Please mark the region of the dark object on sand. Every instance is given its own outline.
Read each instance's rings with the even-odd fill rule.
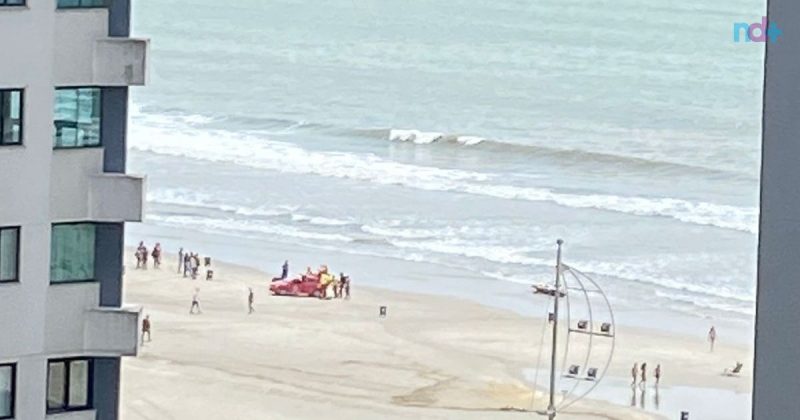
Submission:
[[[609,323],[603,323],[601,326],[601,332],[603,333],[610,334],[611,332],[611,324]]]
[[[681,420],[689,420],[689,412],[685,411],[682,411],[681,414]]]
[[[595,380],[597,377],[597,368],[589,368],[587,371],[587,379],[591,380]]]
[[[379,311],[379,315],[381,318],[385,318],[387,315],[387,307],[385,306],[380,306]]]
[[[580,320],[577,325],[578,329],[582,330],[586,330],[588,326],[588,321],[584,320]]]

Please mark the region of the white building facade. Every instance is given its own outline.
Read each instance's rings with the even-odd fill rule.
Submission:
[[[140,309],[122,306],[123,245],[124,223],[142,220],[145,179],[125,174],[128,87],[145,84],[149,41],[130,38],[130,0],[0,0],[0,152],[0,420],[68,419],[73,420],[109,420],[118,419],[121,357],[137,355]]]

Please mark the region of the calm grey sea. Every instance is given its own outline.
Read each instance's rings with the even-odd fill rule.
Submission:
[[[149,174],[147,223],[129,228],[129,240],[161,240],[170,248],[199,246],[232,260],[276,268],[289,255],[296,270],[326,262],[366,284],[475,297],[502,306],[512,301],[523,307],[529,283],[551,280],[555,238],[566,239],[565,262],[597,277],[630,323],[670,313],[680,317],[749,321],[753,316],[757,215],[762,44],[733,42],[733,22],[757,22],[765,9],[760,0],[607,1],[359,0],[237,0],[139,0],[135,7],[135,33],[152,38],[151,85],[134,90],[130,130],[130,171]]]

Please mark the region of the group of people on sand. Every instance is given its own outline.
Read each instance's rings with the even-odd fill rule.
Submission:
[[[189,277],[193,280],[197,279],[199,277],[205,277],[205,280],[212,280],[214,272],[211,266],[211,260],[208,256],[204,258],[204,264],[201,265],[199,254],[192,252],[184,252],[184,248],[180,247],[178,255],[178,273],[182,272],[184,278]]]
[[[631,370],[632,386],[633,388],[637,385],[642,389],[646,388],[647,376],[647,363],[644,362],[640,365],[635,362]],[[707,337],[710,347],[710,352],[714,352],[714,348],[717,338],[717,333],[716,329],[713,325],[708,332]],[[661,377],[661,366],[659,363],[653,372],[655,380],[655,386],[658,387]],[[725,375],[729,372],[736,374],[741,370],[742,365],[739,361],[733,369],[725,369]]]
[[[633,380],[631,384],[631,398],[630,407],[637,407],[637,389],[639,392],[638,401],[642,410],[646,409],[647,377],[647,363],[643,362],[640,367],[636,362],[631,370],[631,373]],[[653,397],[653,401],[657,411],[659,408],[660,403],[659,390],[659,385],[661,377],[661,366],[659,363],[653,372],[653,375],[655,379],[654,388],[655,393]]]
[[[305,276],[317,276],[319,280],[321,292],[319,298],[322,299],[331,299],[328,296],[328,289],[333,288],[333,299],[350,299],[350,277],[341,272],[337,278],[335,274],[328,273],[328,265],[323,265],[317,273],[311,273],[311,267],[307,267]]]
[[[318,295],[320,299],[342,298],[346,299],[350,299],[350,289],[351,281],[349,276],[342,272],[338,277],[334,274],[330,273],[327,265],[322,265],[315,273],[309,265],[306,270],[300,277],[303,282],[319,282],[319,291]],[[287,259],[282,266],[282,272],[281,276],[272,278],[271,282],[282,281],[288,279],[289,271],[289,263]]]
[[[640,367],[638,363],[634,363],[631,371],[631,375],[633,380],[631,386],[634,387],[638,384],[641,389],[645,389],[647,381],[647,363],[643,362]],[[660,382],[661,376],[661,366],[662,365],[658,364],[655,369],[653,373],[655,380],[654,386],[658,387]]]
[[[151,255],[153,259],[153,265],[156,269],[160,268],[162,255],[161,247],[160,243],[156,243],[153,248],[152,252],[149,253],[144,241],[140,241],[135,253],[137,263],[136,265],[136,269],[148,269],[148,259]]]
[[[311,267],[307,267],[306,273],[302,277],[304,281],[313,281],[318,280],[320,284],[320,290],[319,299],[331,299],[330,292],[333,291],[333,298],[340,299],[350,299],[350,277],[341,272],[339,276],[329,273],[328,265],[322,265],[316,273],[312,271]]]

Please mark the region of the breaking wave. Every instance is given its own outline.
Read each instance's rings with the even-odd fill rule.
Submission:
[[[278,172],[357,180],[380,185],[393,185],[422,190],[460,193],[504,199],[551,203],[566,207],[581,209],[589,208],[640,216],[665,217],[687,223],[755,233],[757,226],[757,210],[750,208],[665,197],[624,196],[605,194],[583,194],[559,192],[548,188],[527,187],[504,184],[502,175],[467,170],[449,169],[396,162],[367,153],[327,152],[308,150],[290,143],[269,140],[263,136],[219,130],[200,129],[188,126],[181,129],[137,125],[131,128],[131,148],[138,151],[203,161],[231,164]]]

